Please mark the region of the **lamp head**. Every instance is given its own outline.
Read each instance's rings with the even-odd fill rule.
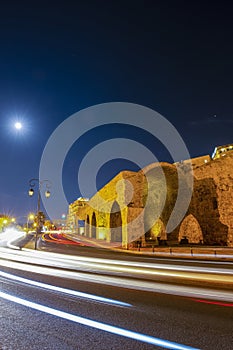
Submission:
[[[49,198],[51,194],[50,191],[47,190],[45,193],[45,197],[48,198]]]
[[[28,193],[30,195],[28,196],[33,196],[34,192],[35,191],[31,188]]]

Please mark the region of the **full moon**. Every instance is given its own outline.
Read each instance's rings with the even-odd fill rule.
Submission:
[[[20,130],[22,128],[22,124],[20,122],[16,122],[15,125],[14,125],[17,130]]]

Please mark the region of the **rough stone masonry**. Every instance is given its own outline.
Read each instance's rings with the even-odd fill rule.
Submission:
[[[139,172],[122,171],[101,189],[88,201],[80,205],[80,200],[76,201],[69,206],[69,219],[77,228],[79,219],[85,221],[84,235],[90,238],[105,240],[107,242],[115,242],[124,247],[140,242],[143,246],[150,245],[161,245],[165,244],[174,245],[182,243],[233,246],[233,149],[220,156],[212,158],[208,155],[179,162],[172,164],[163,162],[151,164]],[[181,185],[184,196],[189,187],[186,174],[193,171],[193,190],[190,204],[181,222],[172,232],[167,232],[167,225],[175,205],[178,191],[178,171],[182,179]]]

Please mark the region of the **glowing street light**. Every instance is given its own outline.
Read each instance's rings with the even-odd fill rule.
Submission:
[[[5,231],[5,229],[8,224],[8,219],[5,218],[2,222],[2,231]]]
[[[37,179],[34,178],[29,181],[30,188],[28,192],[29,196],[31,196],[31,198],[34,194],[34,191],[33,186],[34,188],[37,182],[38,184],[38,191],[37,208],[36,225],[36,231],[35,248],[36,251],[37,247],[37,242],[38,234],[42,233],[41,232],[42,224],[40,209],[41,197],[41,189],[44,184],[46,185],[45,197],[48,198],[49,198],[51,194],[49,190],[48,189],[50,188],[51,184],[49,180],[45,180],[39,181],[41,180]]]
[[[31,220],[33,220],[35,217],[35,215],[31,213],[31,214],[28,215],[28,219]]]

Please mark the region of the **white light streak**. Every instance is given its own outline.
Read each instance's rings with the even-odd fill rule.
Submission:
[[[205,298],[210,300],[214,300],[223,301],[233,302],[233,293],[230,291],[218,290],[207,288],[203,288],[188,286],[183,285],[183,286],[168,284],[164,283],[152,282],[128,278],[124,278],[96,275],[73,271],[59,269],[55,269],[51,267],[43,267],[34,265],[26,264],[22,264],[17,262],[9,261],[5,261],[0,259],[0,265],[11,268],[30,272],[40,274],[59,277],[62,278],[71,279],[93,283],[115,286],[135,290],[149,291],[161,294],[174,295],[196,298]]]
[[[25,232],[19,231],[13,228],[7,228],[4,232],[0,234],[0,241],[5,242],[9,248],[17,249],[19,250],[20,248],[13,245],[12,243],[18,239],[23,238],[25,236]]]
[[[215,282],[221,282],[223,285],[233,283],[232,269],[210,268],[206,267],[204,268],[197,266],[185,266],[164,264],[132,262],[124,261],[84,257],[71,256],[45,252],[27,250],[11,252],[8,248],[0,248],[1,254],[0,264],[7,266],[7,261],[1,260],[5,258],[9,260],[24,262],[24,265],[10,262],[8,266],[37,273],[43,273],[64,278],[70,278],[92,282],[113,285],[120,287],[141,290],[146,290],[161,293],[185,296],[190,297],[207,298],[213,300],[228,301],[233,302],[233,293],[230,291],[218,291],[214,289],[197,288],[189,286],[178,286],[150,281],[152,282],[144,281],[145,273],[153,279],[153,276],[161,276],[185,278],[186,281],[195,279],[200,281]],[[96,276],[93,272],[106,273],[118,273],[118,276],[112,277],[100,275]],[[229,261],[227,265],[233,265]],[[119,278],[119,274],[125,278]],[[138,272],[133,269],[137,267]],[[128,279],[129,276],[135,278]],[[44,267],[40,267],[43,263]],[[219,264],[224,266],[224,263]],[[128,264],[132,266],[125,266]],[[73,271],[66,271],[68,269]],[[86,271],[86,273],[81,272]]]
[[[19,282],[46,289],[58,292],[64,293],[70,295],[79,297],[89,299],[100,302],[108,303],[119,306],[131,307],[133,305],[126,303],[117,300],[106,298],[95,295],[90,294],[77,291],[64,288],[47,284],[32,280],[24,278],[14,275],[0,271],[0,276],[9,279]]]
[[[169,341],[164,340],[147,335],[142,334],[121,328],[113,326],[103,323],[71,314],[39,304],[22,299],[8,294],[0,291],[0,297],[4,299],[45,313],[80,324],[86,326],[90,327],[110,333],[121,336],[158,346],[168,349],[179,350],[197,350],[199,349],[180,344]]]
[[[66,255],[60,255],[52,253],[48,253],[37,251],[26,251],[22,252],[17,252],[18,256],[16,258],[15,256],[16,251],[12,257],[13,260],[19,260],[30,263],[42,265],[40,264],[43,259],[43,265],[60,267],[60,268],[85,271],[96,273],[119,273],[125,276],[131,276],[143,279],[146,275],[151,277],[149,278],[154,278],[157,276],[177,278],[181,278],[187,281],[190,280],[203,281],[233,284],[233,269],[213,268],[194,266],[187,266],[163,264],[148,263],[106,259],[68,256]]]
[[[103,263],[103,265],[108,266],[113,266],[113,270],[115,265],[121,265],[126,266],[126,268],[134,267],[143,268],[147,268],[153,271],[159,269],[163,270],[180,271],[207,273],[226,274],[233,275],[233,269],[214,268],[210,268],[195,266],[173,265],[167,264],[169,263],[163,264],[157,264],[153,262],[148,263],[140,262],[136,262],[120,260],[105,259],[89,257],[79,257],[70,255],[58,254],[54,253],[38,252],[46,255],[51,257],[52,255],[57,258],[63,261],[75,261],[81,263],[85,262],[85,263],[89,262],[91,264],[99,265]],[[227,263],[233,266],[232,261]],[[28,251],[30,250],[22,249]],[[194,262],[197,263],[197,261]]]

